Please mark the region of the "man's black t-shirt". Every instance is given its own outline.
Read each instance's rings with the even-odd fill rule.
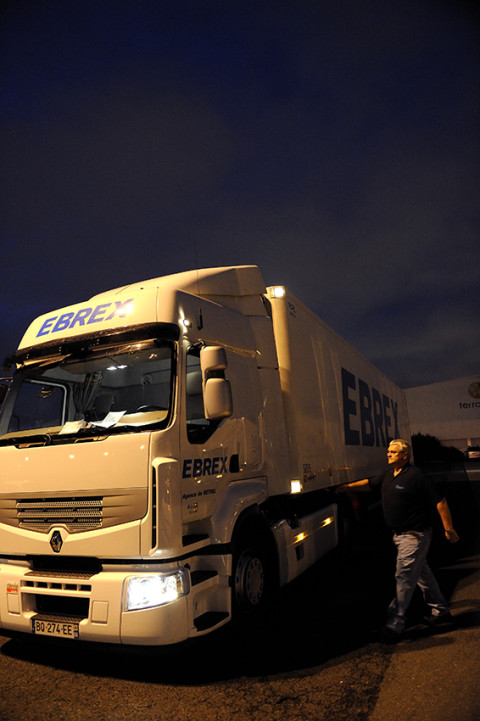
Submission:
[[[397,532],[424,530],[432,524],[433,510],[442,497],[437,491],[432,480],[418,468],[407,463],[394,478],[393,469],[389,468],[383,473],[369,480],[369,484],[373,487],[381,486],[382,504],[385,522],[388,527]]]

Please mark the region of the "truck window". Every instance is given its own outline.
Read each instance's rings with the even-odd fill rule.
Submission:
[[[206,419],[205,415],[203,397],[202,374],[200,363],[200,347],[192,347],[187,354],[186,377],[186,414],[187,436],[190,443],[202,443],[211,436],[218,426],[220,421],[216,420]]]
[[[1,414],[0,436],[42,429],[54,434],[59,432],[67,422],[78,422],[86,428],[100,425],[111,432],[127,431],[135,426],[152,425],[165,428],[171,417],[174,371],[174,344],[168,341],[150,340],[101,350],[96,349],[29,366],[18,371],[15,375],[11,393],[7,397]]]

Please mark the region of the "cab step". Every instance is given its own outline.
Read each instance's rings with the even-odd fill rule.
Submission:
[[[226,612],[219,612],[211,611],[203,614],[199,617],[194,620],[194,624],[198,632],[202,632],[212,628],[223,623],[227,619],[229,618],[229,614]]]

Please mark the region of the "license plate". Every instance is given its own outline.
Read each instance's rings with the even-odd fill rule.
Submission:
[[[32,619],[32,633],[36,635],[41,635],[60,638],[79,639],[79,624],[71,621],[35,619]]]

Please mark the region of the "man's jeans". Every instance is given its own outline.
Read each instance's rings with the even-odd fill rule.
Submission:
[[[393,540],[397,548],[396,578],[396,596],[392,601],[388,610],[387,628],[399,633],[403,632],[406,622],[406,613],[412,599],[416,584],[421,589],[425,602],[429,608],[432,616],[442,615],[448,612],[448,605],[426,560],[432,537],[432,529],[427,529],[423,531],[412,531],[394,534]]]

